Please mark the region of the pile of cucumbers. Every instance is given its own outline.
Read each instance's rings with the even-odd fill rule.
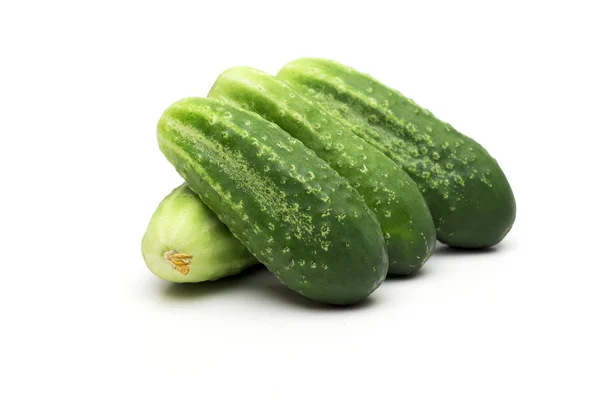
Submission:
[[[247,267],[261,262],[288,288],[317,301],[341,305],[357,303],[378,288],[387,274],[404,275],[418,271],[433,253],[437,241],[459,248],[485,248],[499,243],[511,229],[517,211],[511,187],[499,165],[484,148],[409,99],[367,75],[328,59],[302,58],[285,65],[275,77],[248,67],[236,67],[222,72],[205,98],[187,98],[173,103],[158,121],[157,138],[161,151],[185,181],[162,201],[151,219],[141,245],[147,267],[160,278],[174,282],[196,282],[212,280],[239,273]]]

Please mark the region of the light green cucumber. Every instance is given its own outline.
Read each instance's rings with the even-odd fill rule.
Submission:
[[[390,274],[409,274],[418,270],[433,252],[436,241],[434,224],[426,203],[417,186],[408,175],[389,158],[353,133],[351,126],[328,113],[316,103],[273,76],[249,67],[234,67],[219,75],[208,96],[219,99],[256,113],[279,126],[312,150],[357,189],[380,223],[386,240]]]
[[[191,188],[255,257],[288,287],[307,297],[324,302],[343,305],[355,303],[365,298],[377,288],[385,278],[388,268],[388,260],[382,230],[375,216],[352,186],[316,154],[276,125],[253,113],[215,99],[189,98],[174,103],[163,114],[158,123],[157,134],[160,149]]]
[[[258,263],[241,242],[232,235],[229,230],[186,184],[182,184],[163,199],[152,216],[142,241],[142,253],[148,269],[160,278],[173,282],[195,282],[210,281],[236,274],[248,267]]]
[[[355,133],[391,158],[403,168],[418,185],[426,200],[436,225],[438,240],[451,246],[469,248],[491,247],[501,241],[512,227],[516,214],[515,198],[507,179],[497,162],[479,143],[455,130],[452,126],[438,119],[430,112],[406,97],[369,76],[334,61],[310,58],[304,58],[289,63],[280,70],[277,76],[314,100],[328,110],[352,125]]]

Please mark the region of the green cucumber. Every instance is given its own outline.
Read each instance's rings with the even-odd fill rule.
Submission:
[[[387,272],[388,262],[383,235],[377,219],[354,188],[311,150],[277,126],[255,114],[218,100],[201,98],[187,98],[174,103],[163,114],[158,123],[157,134],[160,149],[192,189],[256,258],[290,288],[309,298],[333,304],[352,304],[364,299],[381,284]]]
[[[279,126],[312,150],[350,183],[360,194],[379,220],[386,242],[389,261],[389,274],[409,274],[419,269],[430,256],[435,247],[436,239],[433,221],[424,199],[417,186],[408,175],[389,158],[353,133],[350,126],[334,117],[317,104],[275,77],[250,67],[235,67],[226,71],[219,76],[208,95],[256,113]]]
[[[246,268],[258,263],[238,239],[232,236],[229,230],[186,184],[182,184],[163,199],[152,216],[142,241],[142,254],[147,267],[158,277],[171,282],[199,282],[216,280],[223,277],[237,274]]]
[[[479,144],[438,119],[429,112],[401,94],[370,77],[351,68],[329,60],[306,58],[294,61],[283,67],[277,76],[319,103],[328,110],[352,124],[355,133],[380,150],[400,165],[418,185],[426,200],[435,222],[438,240],[451,246],[469,248],[491,247],[501,241],[510,230],[515,219],[516,207],[513,193],[506,177],[495,159]]]

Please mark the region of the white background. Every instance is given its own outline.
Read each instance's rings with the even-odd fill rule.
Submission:
[[[335,399],[599,399],[600,360],[598,314],[600,276],[596,234],[598,227],[598,140],[600,31],[595,1],[412,2],[282,1],[270,3],[255,1],[138,2],[3,1],[0,6],[0,175],[0,268],[0,399],[78,398]],[[340,309],[321,306],[295,295],[261,269],[237,278],[193,286],[179,286],[160,281],[147,270],[141,256],[140,241],[155,205],[182,180],[158,150],[154,128],[163,109],[181,97],[205,95],[219,73],[235,65],[248,65],[274,74],[287,62],[302,56],[328,57],[353,66],[398,89],[485,146],[499,160],[513,187],[519,212],[513,230],[493,252],[457,253],[442,246],[414,278],[389,280],[360,306]]]

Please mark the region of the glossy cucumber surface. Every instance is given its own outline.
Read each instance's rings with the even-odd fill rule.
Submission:
[[[313,58],[305,58],[293,61],[282,68],[277,76],[317,102],[326,109],[351,124],[355,133],[387,155],[402,167],[418,185],[427,202],[435,223],[438,240],[454,247],[477,248],[492,246],[500,242],[511,229],[516,215],[516,203],[507,178],[494,158],[478,143],[461,133],[397,91],[386,86],[370,76],[333,61]]]
[[[334,304],[351,304],[365,298],[380,285],[387,273],[388,261],[383,235],[377,219],[354,188],[311,150],[277,126],[255,114],[218,100],[201,98],[188,98],[174,103],[163,114],[158,124],[157,135],[160,149],[192,189],[256,258],[290,288],[312,299]]]

